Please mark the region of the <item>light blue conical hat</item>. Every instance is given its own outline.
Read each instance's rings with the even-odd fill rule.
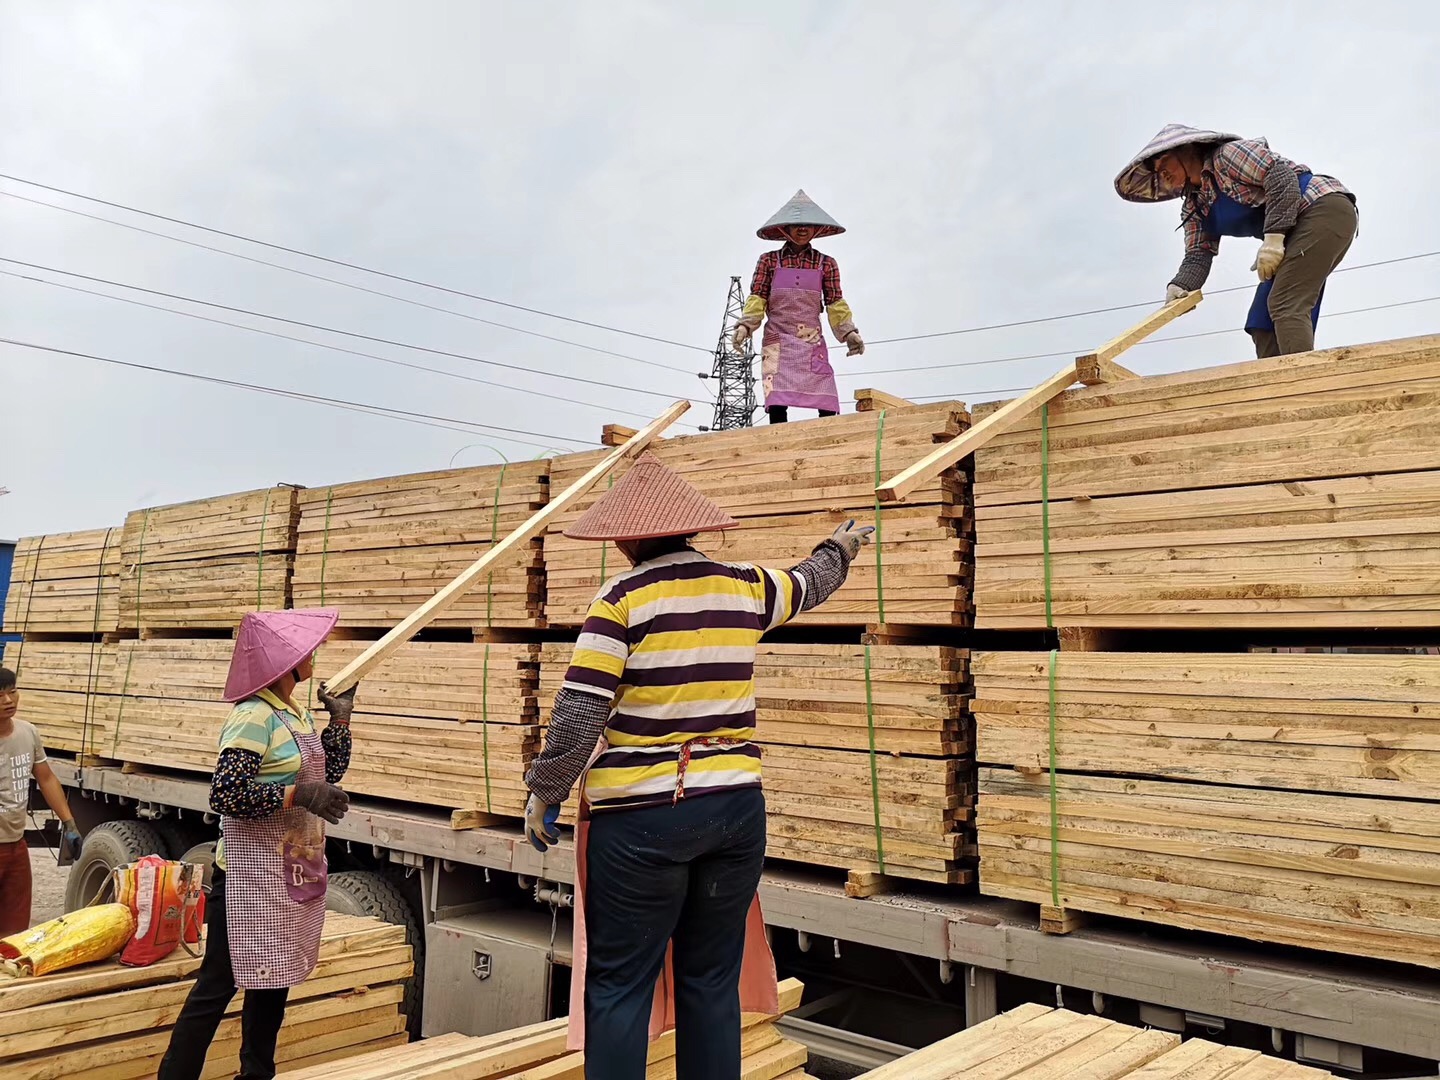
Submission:
[[[814,226],[816,238],[838,235],[845,232],[845,228],[818,206],[803,190],[799,191],[756,232],[760,238],[773,241],[786,239],[780,230],[784,227],[800,225]]]
[[[1196,128],[1185,125],[1171,123],[1162,128],[1116,177],[1115,184],[1116,191],[1124,200],[1138,202],[1158,202],[1180,197],[1181,191],[1163,191],[1152,162],[1158,155],[1185,145],[1209,145],[1225,143],[1240,139],[1239,135]]]

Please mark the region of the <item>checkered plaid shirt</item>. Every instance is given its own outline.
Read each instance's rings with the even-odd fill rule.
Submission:
[[[1244,206],[1265,207],[1264,233],[1289,233],[1302,210],[1326,194],[1350,192],[1335,178],[1314,174],[1303,196],[1299,189],[1298,174],[1311,171],[1308,166],[1297,164],[1271,151],[1264,139],[1230,141],[1217,148],[1206,165],[1199,191],[1186,195],[1181,204],[1186,255],[1172,283],[1190,290],[1200,288],[1207,280],[1213,258],[1218,253],[1220,238],[1204,232],[1204,220],[1222,193]]]
[[[816,250],[810,245],[801,248],[787,241],[781,249],[764,252],[758,260],[749,293],[768,301],[777,267],[800,269],[819,269],[822,273],[823,304],[827,307],[843,298],[838,264],[835,259]]]

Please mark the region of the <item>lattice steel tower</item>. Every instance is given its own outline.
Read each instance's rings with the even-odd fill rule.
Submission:
[[[752,426],[756,409],[754,366],[754,338],[748,339],[742,352],[736,352],[732,343],[733,334],[743,310],[744,296],[740,276],[732,277],[710,377],[717,382],[717,393],[712,430],[728,430]]]

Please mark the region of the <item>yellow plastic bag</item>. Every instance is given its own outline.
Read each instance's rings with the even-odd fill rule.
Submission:
[[[51,972],[107,959],[121,950],[133,935],[136,927],[135,917],[126,904],[111,903],[84,908],[0,940],[0,968],[15,976],[39,976]]]

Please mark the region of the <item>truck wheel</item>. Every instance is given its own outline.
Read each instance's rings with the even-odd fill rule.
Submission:
[[[407,1019],[407,1027],[413,1040],[420,1038],[421,1020],[421,999],[423,995],[425,939],[423,929],[411,906],[396,885],[378,873],[367,871],[342,871],[328,876],[327,910],[349,915],[374,917],[390,923],[405,926],[413,954],[414,974],[406,983],[402,1007]]]
[[[203,886],[207,888],[211,885],[213,875],[216,850],[216,842],[212,841],[198,844],[188,849],[179,856],[178,861],[188,864],[195,863],[200,863],[204,867]]]
[[[112,901],[114,893],[110,873],[114,868],[151,854],[167,855],[166,845],[160,833],[150,823],[128,820],[106,822],[96,827],[85,837],[80,854],[70,869],[66,883],[64,902],[65,912],[71,912],[94,903]]]
[[[182,854],[202,844],[207,840],[213,840],[216,835],[216,828],[204,826],[197,821],[181,820],[171,817],[163,817],[151,823],[164,840],[166,857],[175,860],[181,860]]]

